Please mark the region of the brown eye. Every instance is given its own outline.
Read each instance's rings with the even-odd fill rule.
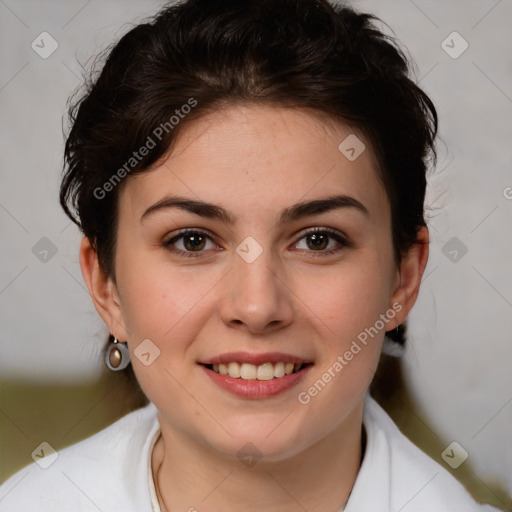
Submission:
[[[204,248],[205,244],[205,237],[200,234],[196,233],[194,234],[188,234],[183,236],[183,244],[186,250],[195,251],[199,251]]]
[[[297,244],[297,248],[310,253],[319,253],[313,255],[316,256],[329,255],[340,251],[344,248],[354,246],[345,237],[336,231],[326,228],[316,228],[308,232],[304,233]],[[300,248],[301,240],[305,240],[305,244]]]
[[[213,249],[217,248],[216,244],[213,241],[211,236],[201,231],[193,230],[187,230],[180,233],[176,236],[164,242],[163,246],[172,252],[176,253],[185,257],[192,257],[199,256],[208,249]],[[210,247],[206,246],[210,243]]]
[[[315,233],[305,237],[308,242],[308,247],[314,250],[320,250],[324,249],[328,245],[329,239],[329,235]]]

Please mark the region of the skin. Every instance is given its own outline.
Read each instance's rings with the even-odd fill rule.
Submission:
[[[360,135],[367,148],[355,161],[349,161],[337,147],[353,130],[338,123],[329,122],[307,112],[275,107],[233,105],[188,124],[169,154],[152,171],[129,177],[119,195],[119,220],[115,258],[115,281],[104,273],[87,238],[82,241],[80,258],[83,275],[97,310],[116,338],[128,342],[132,363],[142,389],[157,408],[162,433],[152,453],[153,476],[161,491],[161,509],[215,511],[338,511],[346,502],[360,468],[363,400],[377,366],[385,330],[391,330],[404,321],[415,302],[428,257],[428,230],[419,229],[418,241],[397,266],[393,257],[389,200],[376,171],[371,145]],[[302,383],[276,397],[261,399],[237,398],[213,384],[197,362],[236,349],[256,353],[275,351],[291,353],[315,362]],[[348,349],[358,335],[396,304],[402,309],[306,406],[297,400],[298,392],[305,391]],[[276,223],[281,210],[298,202],[327,197],[341,193],[357,199],[368,209],[368,216],[353,207],[341,208],[280,225]],[[219,205],[238,218],[232,225],[175,208],[160,209],[140,220],[145,211],[170,193]],[[188,258],[170,251],[164,244],[184,228],[208,229],[217,238],[205,240],[198,257]],[[303,231],[314,227],[334,229],[353,244],[349,248],[329,237],[319,250]],[[248,264],[235,250],[247,236],[253,237],[264,250],[256,260]],[[161,354],[147,367],[133,353],[142,340],[149,338]],[[236,453],[249,441],[264,455],[251,469],[240,462]],[[195,251],[186,236],[173,243],[176,249]],[[338,253],[321,254],[339,247]]]

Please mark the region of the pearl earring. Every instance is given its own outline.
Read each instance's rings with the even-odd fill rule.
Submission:
[[[126,344],[120,342],[115,338],[110,343],[105,353],[105,363],[108,368],[113,371],[119,371],[125,369],[130,363],[130,356],[128,348]]]

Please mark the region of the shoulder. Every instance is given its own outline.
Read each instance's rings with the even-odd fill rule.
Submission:
[[[82,441],[54,453],[47,453],[51,448],[42,446],[40,459],[17,472],[0,486],[0,509],[4,512],[19,512],[33,510],[44,512],[104,510],[145,511],[149,505],[150,500],[147,482],[149,447],[153,437],[159,430],[156,407],[150,402],[148,405],[126,415],[101,431]]]
[[[389,510],[400,510],[404,512],[418,512],[435,510],[437,512],[474,512],[495,511],[499,509],[476,503],[464,486],[443,467],[428,456],[408,439],[400,430],[384,410],[371,396],[367,395],[365,403],[364,423],[368,438],[368,458],[373,468],[364,468],[365,459],[360,469],[366,471],[368,485],[372,479],[381,481],[379,485],[389,504]]]

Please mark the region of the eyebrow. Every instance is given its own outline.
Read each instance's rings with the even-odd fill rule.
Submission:
[[[353,208],[369,217],[369,211],[361,202],[353,197],[346,195],[336,195],[327,198],[301,202],[284,209],[281,213],[277,224],[281,225],[310,216],[322,214],[336,209],[345,208]],[[167,196],[145,210],[141,217],[141,222],[149,216],[159,211],[176,208],[198,215],[202,217],[220,221],[227,224],[235,224],[238,219],[221,206],[216,205],[179,196]]]

